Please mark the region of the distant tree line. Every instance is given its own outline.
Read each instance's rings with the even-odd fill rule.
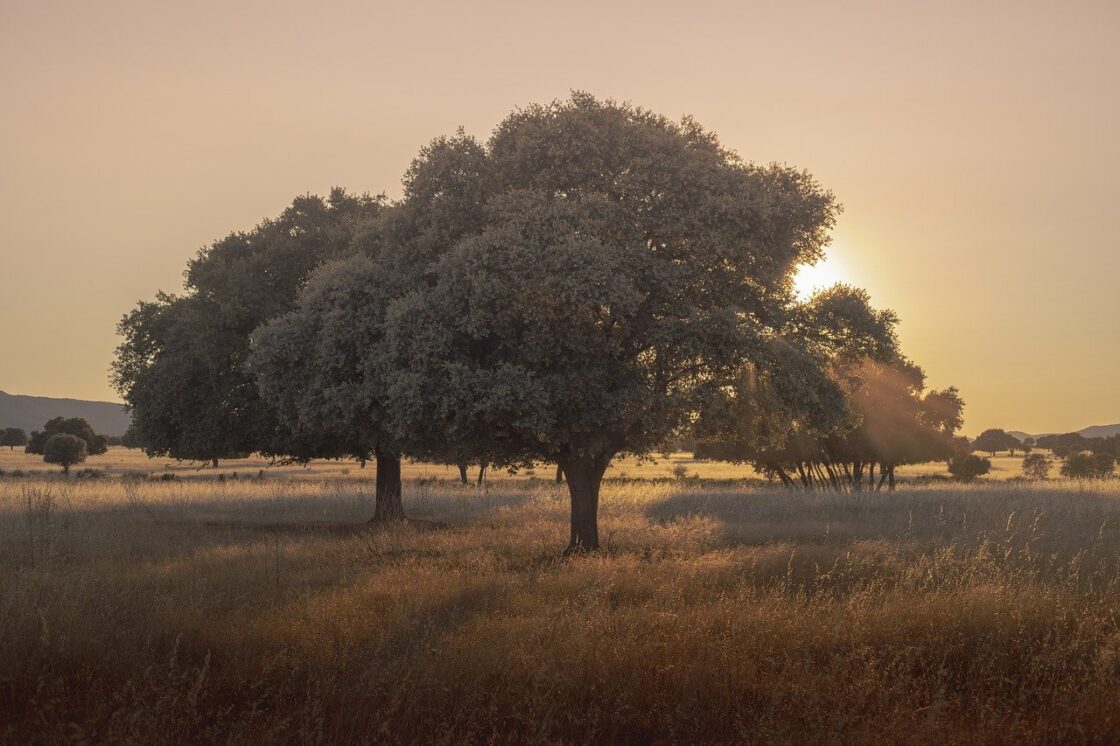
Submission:
[[[1030,479],[1046,479],[1053,466],[1053,460],[1045,454],[1031,452],[1035,449],[1049,450],[1055,457],[1062,460],[1060,472],[1063,476],[1080,479],[1103,478],[1111,475],[1120,456],[1120,434],[1104,437],[1085,437],[1079,433],[1054,434],[1020,440],[1001,429],[988,429],[968,444],[971,450],[987,452],[994,456],[996,452],[1007,451],[1013,456],[1017,450],[1026,453],[1022,463],[1023,475]]]
[[[210,462],[257,452],[280,459],[347,458],[376,461],[375,521],[401,519],[401,457],[515,468],[538,460],[557,463],[571,496],[570,552],[598,548],[598,493],[604,472],[616,455],[652,453],[686,440],[711,457],[752,462],[792,487],[841,489],[892,486],[897,465],[950,458],[958,452],[962,402],[956,390],[928,391],[922,370],[898,350],[894,313],[873,309],[865,292],[841,285],[802,302],[792,290],[796,267],[819,260],[840,206],[808,173],[784,166],[746,164],[690,118],[675,122],[643,109],[575,93],[568,100],[516,110],[483,142],[462,133],[436,139],[410,164],[398,202],[334,189],[327,198],[300,196],[280,216],[204,247],[188,265],[184,291],[142,302],[122,319],[112,380],[132,413],[137,438],[148,453]]]
[[[64,473],[68,474],[71,466],[84,461],[87,456],[106,453],[110,439],[105,436],[97,434],[84,418],[67,418],[59,416],[48,420],[41,431],[35,430],[29,435],[21,428],[11,427],[0,429],[0,446],[8,446],[10,450],[22,445],[26,453],[41,455],[47,463],[62,465]]]

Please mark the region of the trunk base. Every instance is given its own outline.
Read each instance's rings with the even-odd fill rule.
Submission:
[[[403,521],[405,517],[403,510],[401,476],[401,460],[399,455],[375,451],[376,469],[375,507],[374,516],[370,519],[370,523],[384,523],[394,521]]]

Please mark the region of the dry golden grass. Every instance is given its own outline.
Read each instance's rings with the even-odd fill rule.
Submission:
[[[295,479],[351,478],[368,479],[372,476],[372,464],[363,469],[354,461],[317,460],[306,466],[277,464],[259,456],[221,461],[217,470],[201,462],[179,462],[169,458],[148,458],[139,450],[113,447],[105,454],[91,457],[73,469],[93,468],[110,476],[128,473],[159,477],[167,474],[182,478],[212,478],[219,474],[228,478],[236,475],[240,478],[255,477],[263,471],[266,476]],[[688,477],[709,480],[761,481],[762,477],[749,465],[693,459],[689,453],[674,453],[641,460],[631,457],[616,459],[607,472],[607,479],[675,479],[674,469],[683,467]],[[57,473],[60,467],[43,463],[42,457],[23,453],[22,449],[0,448],[0,472]],[[401,472],[405,479],[457,480],[457,468],[450,465],[406,461]],[[533,478],[547,481],[554,476],[554,465],[544,464],[511,475],[503,470],[487,470],[487,481],[522,480]],[[1010,457],[1005,453],[992,458],[992,471],[987,481],[1021,477],[1021,456]],[[902,479],[949,475],[943,462],[898,467],[897,474]],[[477,466],[470,466],[471,481],[477,477]]]
[[[608,742],[692,741],[801,742],[1115,742],[1120,736],[1120,492],[1115,483],[912,488],[893,494],[830,495],[672,483],[611,483],[604,488],[601,526],[608,548],[598,556],[561,560],[567,517],[566,495],[549,482],[506,479],[482,489],[418,480],[406,484],[406,510],[416,520],[394,528],[369,529],[372,482],[348,478],[146,481],[0,477],[0,740],[179,742]]]

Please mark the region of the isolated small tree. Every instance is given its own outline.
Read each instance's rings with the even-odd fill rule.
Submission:
[[[17,446],[27,446],[29,439],[27,433],[21,428],[8,427],[0,431],[0,446],[8,446],[12,451]]]
[[[956,456],[950,460],[949,471],[954,477],[964,482],[970,482],[988,473],[992,467],[989,459],[972,454]]]
[[[76,436],[65,433],[56,433],[45,442],[43,457],[45,462],[62,466],[64,474],[68,475],[70,467],[75,464],[85,461],[88,454],[88,448],[85,440]]]
[[[1033,453],[1026,456],[1022,462],[1022,470],[1025,477],[1034,480],[1046,480],[1052,467],[1052,460],[1044,454],[1040,453]]]

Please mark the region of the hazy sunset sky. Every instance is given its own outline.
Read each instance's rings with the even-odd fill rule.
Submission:
[[[482,138],[514,107],[566,96],[571,88],[626,101],[672,116],[691,114],[747,160],[786,162],[809,170],[845,204],[823,275],[867,287],[875,303],[898,311],[905,351],[925,367],[933,386],[959,385],[966,401],[966,433],[995,426],[1039,432],[1120,421],[1120,246],[1114,224],[1120,201],[1120,2],[1045,3],[615,2],[298,3],[0,2],[0,389],[13,393],[116,400],[107,378],[119,316],[160,289],[178,291],[187,259],[212,240],[277,214],[299,193],[324,193],[333,185],[398,197],[401,175],[422,144],[461,125]]]

